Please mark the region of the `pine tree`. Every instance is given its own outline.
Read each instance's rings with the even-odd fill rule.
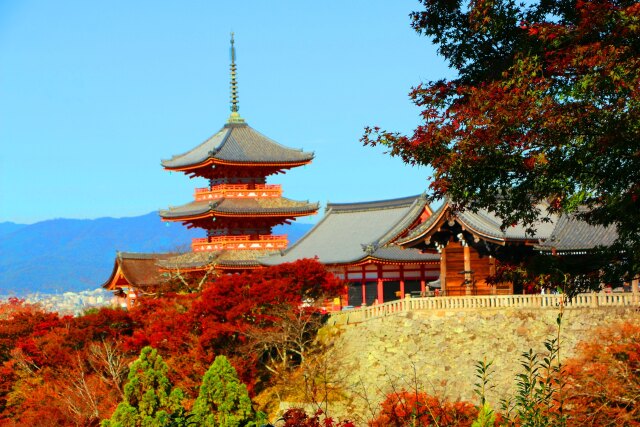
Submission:
[[[225,356],[217,356],[203,378],[203,382],[200,388],[200,393],[193,406],[193,420],[199,425],[205,427],[238,427],[256,425],[253,421],[254,415],[246,386],[239,380],[235,369]]]
[[[102,427],[157,427],[169,425],[170,421],[175,422],[176,416],[180,417],[184,410],[181,405],[183,394],[181,390],[177,388],[172,390],[172,386],[167,376],[168,367],[156,350],[148,346],[142,349],[139,358],[131,365],[127,383],[124,388],[125,399],[118,406],[110,419],[102,422]]]

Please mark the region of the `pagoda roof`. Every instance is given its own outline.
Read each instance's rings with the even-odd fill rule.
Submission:
[[[324,217],[315,227],[288,249],[277,255],[259,259],[263,265],[274,265],[306,258],[317,258],[322,264],[355,264],[372,260],[409,263],[413,262],[438,261],[439,256],[434,254],[425,254],[413,249],[406,250],[393,246],[392,242],[419,220],[426,210],[430,213],[425,196],[413,196],[398,199],[358,203],[328,204]]]
[[[244,166],[259,165],[282,165],[292,167],[309,163],[314,157],[313,152],[305,152],[301,150],[289,148],[282,145],[258,132],[245,123],[227,123],[221,130],[190,151],[162,161],[162,166],[167,169],[178,170],[186,170],[212,164],[223,164]]]
[[[224,198],[213,201],[194,201],[178,207],[170,207],[169,209],[160,211],[160,216],[166,220],[173,220],[194,219],[211,216],[239,216],[243,215],[252,216],[299,216],[315,214],[319,207],[318,203],[311,203],[307,201],[296,201],[281,197],[277,198]]]
[[[181,269],[188,270],[201,270],[209,267],[213,267],[217,269],[237,269],[261,267],[257,259],[279,252],[272,250],[224,250],[212,252],[190,252],[170,257],[158,262],[158,264],[162,269],[169,270]]]
[[[116,257],[113,270],[108,280],[101,286],[107,289],[114,290],[122,286],[123,279],[130,287],[143,290],[156,287],[163,279],[162,275],[159,270],[158,262],[177,256],[175,253],[140,253],[122,252],[118,251]]]
[[[524,226],[518,224],[501,229],[502,219],[494,213],[483,209],[474,212],[470,210],[455,211],[449,201],[445,200],[441,207],[426,221],[415,228],[405,237],[398,240],[397,244],[406,247],[410,247],[428,239],[447,224],[451,226],[458,222],[462,229],[481,239],[502,245],[513,243],[529,244],[541,250],[587,250],[599,246],[608,246],[616,239],[615,227],[592,226],[572,214],[550,215],[548,221],[540,221],[533,225],[534,233],[530,234]],[[544,212],[548,205],[543,202],[536,207]]]

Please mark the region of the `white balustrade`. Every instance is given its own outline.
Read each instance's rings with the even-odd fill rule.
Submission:
[[[413,311],[446,310],[451,311],[473,309],[508,308],[535,309],[556,309],[562,305],[569,308],[640,306],[640,294],[632,293],[604,293],[587,293],[579,294],[568,300],[561,294],[529,295],[505,295],[471,296],[407,298],[380,304],[332,313],[329,323],[334,324],[348,324],[357,323],[372,319],[394,315],[404,312]]]

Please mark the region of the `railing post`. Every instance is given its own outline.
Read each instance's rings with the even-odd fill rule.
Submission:
[[[598,294],[597,293],[592,291],[591,296],[592,301],[591,302],[591,307],[596,308],[599,306]]]

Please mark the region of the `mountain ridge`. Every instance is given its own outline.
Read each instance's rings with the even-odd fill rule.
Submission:
[[[168,252],[188,248],[193,237],[202,237],[203,230],[188,229],[178,224],[162,222],[156,211],[141,216],[117,218],[105,217],[94,219],[51,219],[27,225],[8,222],[0,223],[0,295],[23,295],[36,292],[48,293],[75,292],[99,287],[109,277],[117,251],[130,252]],[[288,234],[291,244],[312,228],[312,224],[294,223],[290,225],[274,227],[274,234]]]

